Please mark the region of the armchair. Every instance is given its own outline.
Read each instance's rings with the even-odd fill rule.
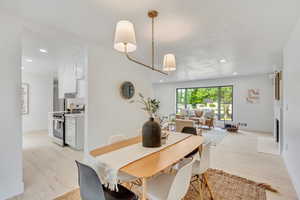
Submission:
[[[195,121],[197,125],[200,125],[201,121],[203,121],[203,116],[204,112],[202,110],[196,109],[198,110],[194,110],[195,116],[191,117],[190,116],[190,120],[191,120]]]

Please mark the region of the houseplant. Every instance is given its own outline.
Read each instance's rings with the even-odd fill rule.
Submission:
[[[158,117],[157,113],[160,107],[160,103],[158,99],[145,98],[140,92],[139,95],[140,99],[137,101],[143,105],[142,110],[144,110],[149,116],[149,121],[145,122],[142,129],[142,143],[144,147],[160,147],[161,145],[161,131],[160,124],[154,120],[154,119]]]

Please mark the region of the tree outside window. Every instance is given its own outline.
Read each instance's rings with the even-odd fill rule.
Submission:
[[[176,112],[179,113],[183,109],[206,109],[213,110],[218,117],[219,120],[232,120],[233,116],[232,116],[233,86],[218,86],[220,87],[190,88],[181,88],[176,90],[177,103],[176,104]]]

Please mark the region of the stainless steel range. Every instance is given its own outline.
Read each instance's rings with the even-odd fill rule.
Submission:
[[[59,88],[58,79],[54,79],[53,82],[53,104],[52,123],[52,134],[51,132],[52,139],[54,142],[61,146],[64,146],[65,144],[65,118],[64,114],[65,108],[65,99],[63,98],[59,98]]]
[[[57,113],[53,113],[53,141],[56,143],[61,146],[65,146],[65,117],[63,112],[59,113],[58,111]]]

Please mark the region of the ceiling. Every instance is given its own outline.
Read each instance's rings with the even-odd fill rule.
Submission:
[[[150,62],[150,21],[146,16],[148,9],[157,9],[160,13],[155,28],[156,46],[158,54],[156,60],[160,65],[163,54],[171,52],[176,55],[177,63],[177,71],[166,77],[157,79],[163,81],[182,81],[233,76],[234,72],[241,75],[268,73],[281,66],[282,60],[282,49],[300,15],[300,0],[253,0],[249,1],[233,0],[222,1],[218,0],[193,0],[189,1],[175,0],[154,0],[150,1],[144,0],[98,0],[53,0],[49,1],[31,0],[22,0],[22,15],[26,20],[45,25],[102,45],[112,49],[115,25],[120,19],[128,19],[134,23],[136,32],[138,49],[133,56],[145,58],[148,52],[146,62]],[[220,59],[225,59],[227,63],[220,63]]]
[[[83,50],[83,45],[81,41],[69,34],[64,35],[64,33],[60,31],[60,32],[52,28],[48,29],[43,26],[37,26],[36,24],[32,24],[24,23],[22,34],[22,68],[23,72],[28,72],[38,74],[42,74],[57,75],[58,69],[62,63],[63,59],[67,59],[68,56],[71,56],[80,50]],[[47,52],[40,52],[41,49]]]
[[[53,43],[49,42],[50,41],[46,38],[42,37],[38,34],[33,33],[29,30],[25,29],[22,34],[22,68],[24,72],[29,72],[33,73],[44,74],[55,73],[55,71],[57,71],[58,64],[56,63],[57,59],[57,50],[58,50],[57,46]],[[47,53],[44,53],[40,52],[40,49],[43,49],[47,51]]]

